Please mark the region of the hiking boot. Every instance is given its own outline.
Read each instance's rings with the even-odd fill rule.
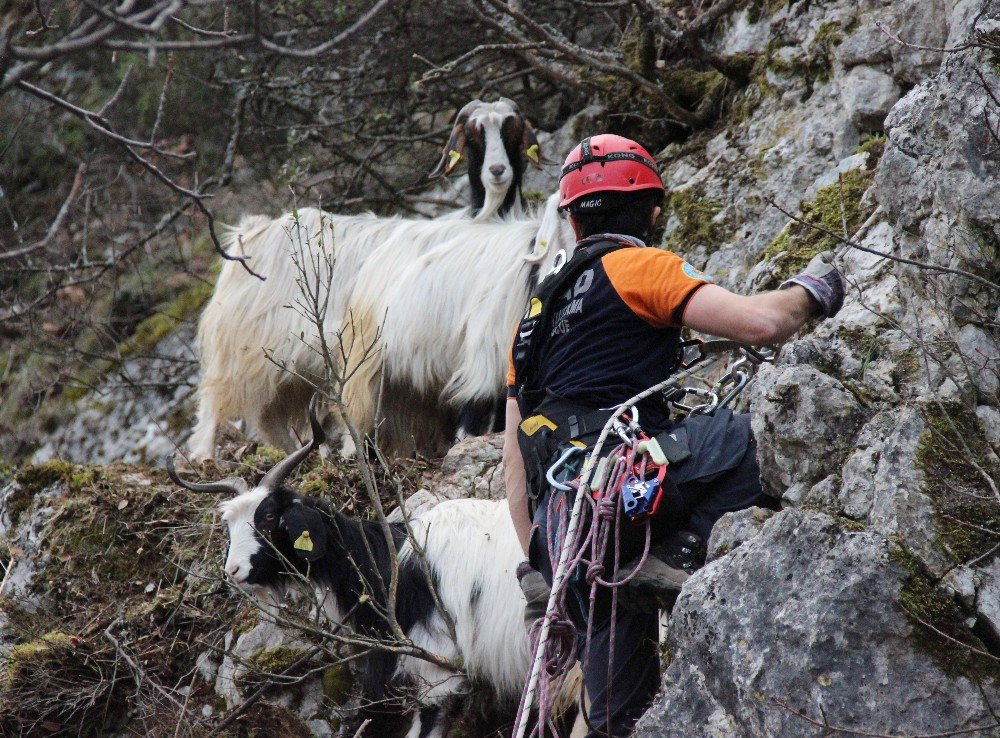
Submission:
[[[640,612],[671,611],[682,586],[693,572],[703,565],[706,553],[706,547],[701,537],[691,531],[681,531],[670,536],[666,541],[650,548],[649,554],[638,573],[624,586],[619,589],[619,601],[626,607]],[[620,568],[620,573],[632,571],[638,563],[638,559]]]

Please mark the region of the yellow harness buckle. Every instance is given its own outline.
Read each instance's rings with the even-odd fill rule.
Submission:
[[[555,431],[557,427],[555,423],[543,415],[538,414],[529,417],[522,421],[519,427],[526,436],[532,436],[542,428],[545,427]]]

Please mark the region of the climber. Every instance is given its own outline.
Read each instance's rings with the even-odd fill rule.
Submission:
[[[678,368],[681,327],[753,345],[781,343],[813,317],[828,318],[840,309],[845,293],[840,275],[824,254],[813,259],[804,271],[783,283],[778,290],[747,297],[730,293],[672,252],[645,247],[659,213],[665,191],[654,160],[640,144],[617,135],[603,134],[584,139],[567,157],[560,180],[560,207],[567,211],[578,241],[574,257],[540,283],[514,337],[509,373],[504,456],[505,481],[513,524],[528,560],[518,570],[531,620],[544,614],[554,564],[550,559],[549,502],[566,493],[549,487],[544,473],[569,445],[592,445],[614,406],[671,375]],[[642,428],[649,434],[669,429],[675,442],[665,450],[670,460],[661,513],[651,519],[653,545],[636,578],[621,590],[616,608],[607,589],[598,589],[584,679],[592,704],[589,716],[590,736],[625,736],[652,700],[658,686],[657,607],[670,608],[684,580],[704,562],[706,541],[715,522],[726,512],[775,502],[763,493],[748,416],[723,410],[672,426],[665,403],[654,396],[638,405]],[[636,567],[645,545],[645,529],[625,522],[617,530],[619,552],[620,572]],[[578,577],[571,616],[580,636],[585,635],[589,586]]]

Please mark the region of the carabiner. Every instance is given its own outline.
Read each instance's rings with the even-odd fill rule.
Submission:
[[[549,468],[546,473],[546,481],[554,488],[563,491],[569,491],[575,489],[570,485],[564,484],[555,480],[554,475],[560,468],[566,464],[570,456],[576,453],[584,453],[586,449],[575,446],[569,446],[561,455]]]

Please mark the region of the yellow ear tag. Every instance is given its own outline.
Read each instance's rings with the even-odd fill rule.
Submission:
[[[538,144],[532,144],[526,151],[526,155],[529,160],[534,164],[538,164],[540,159],[540,150]]]
[[[528,314],[528,318],[536,316],[541,313],[542,309],[542,303],[540,299],[536,298],[532,298],[530,302]]]
[[[303,531],[294,543],[293,546],[296,550],[300,550],[310,552],[313,550],[313,543],[309,531]]]
[[[449,156],[450,160],[449,163],[449,167],[455,166],[461,158],[461,153],[455,150],[449,150]]]

